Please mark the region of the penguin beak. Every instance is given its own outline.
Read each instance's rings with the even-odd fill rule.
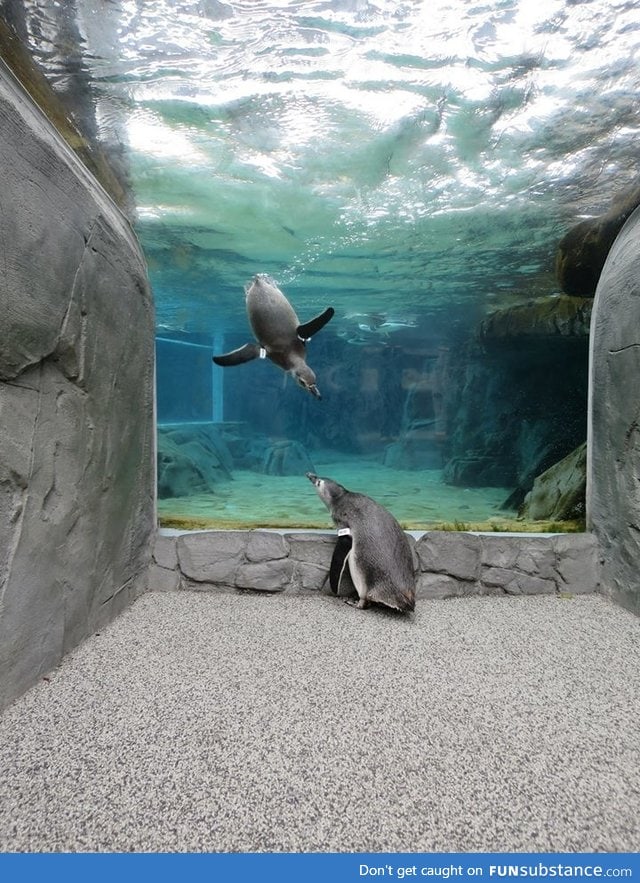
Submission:
[[[310,393],[316,398],[321,399],[322,397],[315,383],[316,382],[309,382],[310,378],[304,376],[294,368],[290,372],[299,386]],[[307,372],[313,376],[313,372]]]

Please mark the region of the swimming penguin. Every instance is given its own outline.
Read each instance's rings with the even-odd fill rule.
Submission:
[[[371,601],[405,612],[413,611],[415,606],[415,576],[412,552],[408,539],[393,515],[371,498],[358,493],[352,493],[336,482],[310,472],[306,475],[315,486],[318,494],[328,508],[339,533],[330,569],[330,583],[333,593],[337,594],[346,564],[359,597],[356,607],[363,609]]]
[[[317,388],[315,374],[306,363],[305,343],[334,316],[334,309],[329,307],[324,312],[307,323],[301,324],[292,306],[270,277],[259,273],[245,287],[247,313],[251,327],[258,343],[249,343],[229,353],[212,357],[215,363],[222,366],[236,365],[258,358],[267,358],[293,376],[298,384],[316,397],[322,398]]]

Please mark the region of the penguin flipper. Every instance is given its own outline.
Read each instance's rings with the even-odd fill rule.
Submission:
[[[333,316],[335,312],[334,308],[329,307],[321,314],[306,323],[299,325],[297,329],[297,336],[303,341],[307,341],[327,324]]]
[[[259,357],[260,353],[260,346],[256,343],[247,343],[241,347],[228,353],[218,356],[213,356],[213,362],[218,365],[223,366],[233,366],[247,362]]]
[[[352,537],[349,535],[342,535],[337,538],[330,566],[329,580],[332,593],[337,596],[339,589],[342,575],[345,568],[346,560],[352,548]]]

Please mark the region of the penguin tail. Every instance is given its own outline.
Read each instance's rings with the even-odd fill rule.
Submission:
[[[408,593],[398,595],[397,599],[397,608],[400,612],[407,613],[413,612],[415,609],[415,592],[406,592]]]

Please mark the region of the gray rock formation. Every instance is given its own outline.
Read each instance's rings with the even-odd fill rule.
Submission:
[[[250,469],[272,475],[301,475],[314,470],[314,465],[305,447],[297,441],[271,441],[265,436],[252,434],[248,425],[243,423],[181,423],[158,426],[158,496],[162,499],[205,493],[214,494],[219,483],[232,480],[233,469]]]
[[[531,345],[532,340],[541,339],[549,344],[558,338],[586,338],[589,333],[592,301],[586,298],[561,296],[549,296],[530,300],[525,303],[497,310],[491,313],[480,323],[479,336],[484,343],[489,344],[502,340],[514,342],[521,346]]]
[[[0,61],[0,269],[0,302],[2,306],[2,343],[0,359],[0,708],[58,663],[63,654],[114,616],[137,595],[148,560],[150,538],[154,529],[153,310],[144,261],[127,221]]]
[[[631,214],[640,204],[640,183],[637,179],[628,190],[618,195],[607,212],[597,217],[585,219],[569,230],[559,243],[556,259],[556,275],[562,290],[568,294],[583,297],[590,297],[595,294],[598,281],[609,252],[622,227]]]
[[[316,471],[313,463],[306,449],[301,443],[294,441],[278,441],[271,444],[265,454],[261,470],[266,474],[273,475],[303,475],[310,471]]]
[[[601,275],[594,302],[590,354],[590,400],[588,430],[588,450],[587,510],[588,524],[600,540],[603,562],[603,589],[620,603],[640,614],[640,408],[637,389],[640,376],[640,210],[636,210],[626,223],[612,247]]]
[[[217,425],[230,456],[234,469],[247,469],[259,472],[265,459],[270,443],[268,437],[257,432],[250,422],[240,421],[226,421]]]
[[[526,497],[519,514],[526,520],[545,520],[563,521],[576,519],[583,520],[585,516],[587,447],[585,442],[559,462],[548,469],[534,480],[533,488]]]
[[[442,468],[442,445],[446,435],[446,422],[443,410],[443,384],[446,384],[449,365],[449,349],[444,347],[440,347],[425,359],[420,369],[412,375],[413,379],[405,378],[402,386],[406,387],[398,437],[384,449],[382,460],[384,465],[391,468],[412,470],[437,469]]]
[[[588,366],[588,338],[591,301],[563,296],[543,298],[492,313],[479,325],[478,340],[462,348],[450,365],[448,382],[444,384],[447,424],[453,428],[445,447],[444,479],[455,485],[514,487],[514,492],[505,503],[506,508],[519,509],[537,476],[567,455],[585,440]]]
[[[186,424],[158,426],[158,495],[161,499],[186,496],[199,493],[215,493],[216,485],[230,480],[233,467],[233,459],[221,432],[215,424]]]

